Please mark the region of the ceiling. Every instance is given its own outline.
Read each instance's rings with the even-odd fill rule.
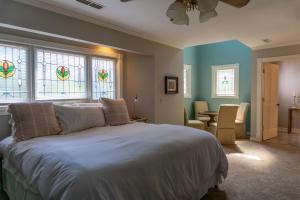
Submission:
[[[218,16],[210,21],[200,24],[198,20],[198,12],[190,12],[190,26],[180,26],[172,24],[168,19],[165,14],[168,7],[174,0],[136,0],[126,3],[122,3],[118,0],[93,0],[105,6],[105,8],[98,10],[72,0],[17,0],[17,1],[48,9],[57,12],[124,32],[151,40],[179,48],[223,41],[235,39],[240,41],[252,48],[265,48],[300,43],[300,0],[251,0],[246,7],[239,9],[220,2],[217,8]],[[261,40],[270,39],[271,43],[266,43]]]

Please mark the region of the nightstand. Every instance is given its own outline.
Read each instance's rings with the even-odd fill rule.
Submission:
[[[148,119],[145,117],[134,117],[130,119],[131,121],[138,122],[142,122],[147,123]]]

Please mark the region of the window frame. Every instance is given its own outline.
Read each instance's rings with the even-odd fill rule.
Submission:
[[[89,56],[83,53],[74,52],[65,50],[60,50],[52,48],[40,47],[34,47],[33,50],[34,57],[33,62],[34,67],[33,68],[33,78],[32,76],[33,84],[33,91],[34,97],[33,95],[33,100],[38,101],[70,101],[88,100],[90,99],[89,88],[88,84],[89,84],[89,61],[88,63]],[[37,73],[38,69],[37,68],[37,52],[38,50],[42,50],[51,51],[58,53],[60,53],[72,55],[76,54],[80,56],[84,57],[85,61],[84,65],[85,64],[86,65],[85,69],[86,87],[86,97],[80,98],[65,98],[41,99],[37,99],[37,93],[35,85],[36,81]]]
[[[183,79],[184,83],[183,88],[186,84],[187,87],[186,90],[187,90],[186,94],[184,89],[184,98],[192,98],[192,65],[188,64],[184,64],[183,71]],[[186,72],[187,70],[186,74],[187,73],[185,78],[185,70]],[[189,75],[188,73],[189,70]],[[189,76],[189,80],[188,78]],[[186,83],[185,82],[186,80]]]
[[[106,54],[105,52],[101,53],[97,49],[93,49],[65,44],[61,44],[57,43],[40,40],[32,39],[16,36],[3,35],[3,39],[0,39],[0,44],[15,47],[17,46],[26,50],[27,58],[27,71],[26,75],[28,80],[27,85],[28,95],[26,100],[22,101],[15,101],[18,102],[42,101],[63,102],[71,102],[86,101],[95,102],[99,100],[93,100],[92,93],[92,86],[93,82],[92,77],[92,58],[95,57],[106,59],[114,60],[115,70],[115,98],[120,98],[122,95],[122,87],[123,79],[121,74],[122,72],[122,55],[119,53],[112,54],[111,56]],[[70,54],[78,54],[85,57],[86,71],[86,87],[87,93],[86,98],[80,98],[58,99],[36,99],[36,90],[35,83],[36,85],[37,62],[37,49],[41,49]],[[5,108],[12,102],[0,102],[0,114],[7,109]]]
[[[5,41],[0,40],[0,45],[11,46],[9,47],[15,48],[19,48],[17,47],[24,49],[26,52],[26,75],[28,80],[27,81],[27,98],[23,101],[13,101],[13,103],[27,102],[32,100],[33,95],[32,86],[32,80],[30,77],[33,69],[29,66],[32,62],[32,52],[30,46],[22,44],[15,42]],[[0,106],[7,105],[11,103],[11,102],[8,103],[0,102]],[[0,112],[1,114],[1,110]]]
[[[90,56],[89,57],[89,65],[91,69],[90,70],[90,80],[91,78],[90,84],[91,88],[90,92],[91,92],[90,96],[90,100],[95,101],[99,101],[99,99],[94,99],[93,95],[94,91],[93,82],[93,67],[92,62],[93,58],[100,58],[100,59],[113,61],[114,65],[114,72],[115,82],[114,87],[115,95],[114,93],[115,98],[118,98],[118,87],[120,80],[117,79],[120,79],[118,75],[117,63],[117,59],[116,58],[112,58],[103,56],[96,55],[92,55]]]
[[[212,74],[211,91],[211,98],[220,99],[239,99],[239,65],[238,63],[236,64],[218,65],[216,65],[212,66]],[[232,96],[220,96],[216,94],[217,80],[217,71],[220,70],[226,70],[229,69],[233,69],[234,71],[234,95]]]

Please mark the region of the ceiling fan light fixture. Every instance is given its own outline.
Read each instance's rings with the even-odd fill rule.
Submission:
[[[200,12],[199,19],[200,23],[203,23],[211,19],[212,18],[216,17],[218,14],[215,9],[214,10],[208,11],[204,11]]]
[[[175,18],[170,19],[173,24],[180,25],[189,25],[189,18],[187,14],[184,15],[180,16],[179,16]]]
[[[171,22],[178,25],[189,25],[189,20],[188,16],[186,12],[186,9],[184,5],[180,0],[176,0],[175,2],[170,5],[166,13],[166,14],[170,19]]]
[[[198,0],[198,8],[200,12],[205,12],[215,10],[218,4],[219,0]]]

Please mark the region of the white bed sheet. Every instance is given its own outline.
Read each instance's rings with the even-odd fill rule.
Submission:
[[[5,156],[5,168],[15,175],[19,180],[23,180],[25,187],[34,193],[38,193],[43,199],[80,200],[155,200],[198,199],[203,195],[203,191],[217,183],[227,176],[228,162],[222,147],[215,137],[206,132],[181,126],[167,125],[158,125],[138,123],[119,126],[95,128],[67,135],[41,137],[17,143],[10,137],[0,142],[0,150]]]

